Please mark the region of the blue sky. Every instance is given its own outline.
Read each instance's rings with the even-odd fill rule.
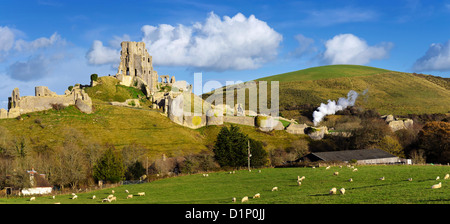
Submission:
[[[332,64],[359,64],[406,72],[413,72],[450,77],[450,1],[430,1],[410,0],[388,1],[262,1],[148,1],[142,0],[120,1],[88,1],[24,0],[20,1],[0,0],[0,87],[0,108],[7,108],[7,98],[15,87],[19,87],[21,96],[34,95],[34,86],[44,85],[61,95],[69,85],[77,83],[88,84],[90,74],[113,75],[117,72],[121,40],[144,41],[154,62],[154,69],[161,75],[174,75],[179,80],[185,80],[192,84],[194,72],[203,72],[203,81],[216,80],[224,84],[226,80],[244,81],[316,66]]]

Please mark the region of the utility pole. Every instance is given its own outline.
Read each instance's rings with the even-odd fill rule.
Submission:
[[[251,172],[250,167],[250,157],[252,156],[250,150],[250,143],[248,139],[248,168],[249,172]]]

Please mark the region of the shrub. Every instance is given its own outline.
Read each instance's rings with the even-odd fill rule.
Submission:
[[[123,179],[125,170],[123,164],[121,155],[116,155],[113,151],[114,147],[110,146],[105,152],[101,158],[96,163],[93,168],[93,176],[97,181],[102,180],[113,183],[119,182]]]
[[[73,86],[68,86],[68,90],[71,91],[73,90]]]
[[[98,75],[96,74],[91,74],[90,78],[92,82],[93,81],[97,81],[98,79]]]

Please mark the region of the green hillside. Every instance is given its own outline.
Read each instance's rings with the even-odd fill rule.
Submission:
[[[181,156],[208,150],[212,146],[221,127],[217,126],[209,126],[195,130],[174,123],[159,110],[150,109],[151,102],[146,99],[141,91],[131,87],[121,86],[114,77],[99,77],[99,85],[92,87],[86,87],[85,91],[91,96],[95,110],[92,114],[83,114],[74,106],[70,106],[61,110],[51,110],[31,113],[22,115],[20,119],[0,119],[0,135],[6,131],[11,138],[20,139],[24,136],[26,148],[31,152],[44,146],[54,149],[63,145],[65,140],[74,136],[88,145],[101,145],[110,144],[119,149],[135,144],[148,149],[147,155],[151,159],[160,158],[163,153],[169,156]],[[241,126],[242,131],[255,139],[264,140],[267,150],[280,146],[288,147],[294,141],[300,137],[291,135],[283,131],[278,131],[270,133],[263,133],[253,127]],[[114,101],[122,102],[131,98],[139,98],[142,108],[123,107],[110,105],[109,102]]]
[[[279,81],[279,87],[280,111],[283,116],[289,118],[299,119],[304,122],[306,117],[311,116],[313,111],[322,103],[327,103],[328,100],[337,100],[341,97],[346,97],[348,92],[352,90],[356,91],[360,94],[367,90],[366,95],[360,95],[356,101],[356,105],[368,109],[375,109],[381,114],[391,114],[400,115],[434,113],[448,113],[450,110],[450,98],[449,79],[427,75],[399,72],[366,66],[352,65],[331,65],[316,67],[257,79],[254,81]]]
[[[366,76],[370,75],[388,73],[393,71],[372,67],[356,65],[330,65],[324,66],[314,67],[296,71],[281,74],[257,79],[254,81],[278,81],[282,82],[301,81],[313,80],[328,79],[345,77]]]

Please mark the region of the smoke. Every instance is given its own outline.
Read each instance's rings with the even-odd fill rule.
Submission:
[[[359,95],[356,91],[352,90],[350,90],[347,95],[347,98],[342,97],[338,99],[337,104],[336,101],[328,100],[328,104],[321,103],[321,104],[313,113],[313,121],[315,126],[317,126],[322,120],[326,115],[334,114],[338,111],[342,110],[348,107],[349,106],[353,106],[356,100]],[[364,95],[367,91],[364,91],[363,94]]]

